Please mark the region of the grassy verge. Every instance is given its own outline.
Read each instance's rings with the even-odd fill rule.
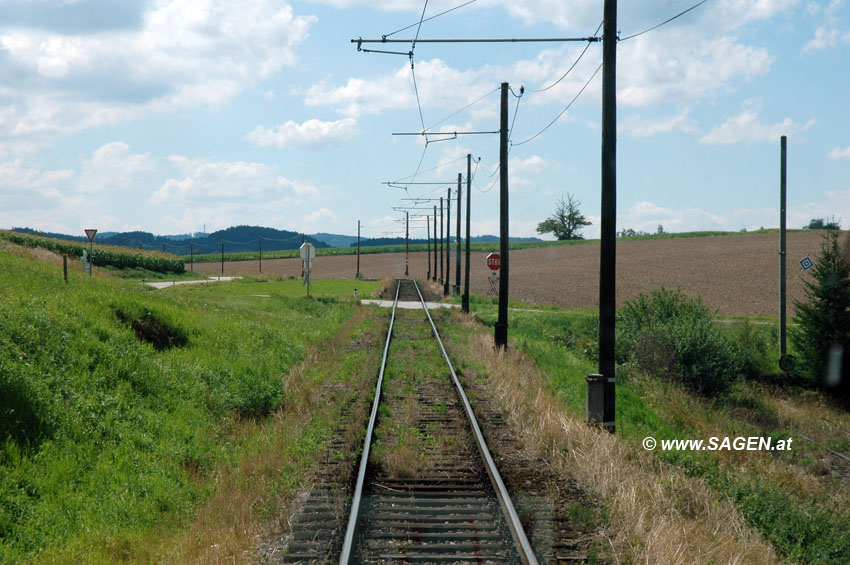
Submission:
[[[729,519],[740,527],[745,523],[770,542],[780,558],[803,563],[845,563],[850,561],[850,502],[847,490],[850,474],[848,463],[823,448],[848,454],[850,431],[850,415],[820,395],[760,384],[758,380],[739,379],[730,392],[715,398],[699,397],[672,383],[642,372],[627,364],[617,368],[617,435],[634,453],[629,457],[645,456],[641,441],[650,435],[657,440],[751,437],[794,438],[792,451],[654,451],[654,481],[682,480],[683,475],[707,487],[699,496],[712,498],[715,502],[685,498],[702,506],[733,502],[735,510]],[[510,312],[510,346],[518,353],[530,357],[543,374],[544,387],[563,402],[565,413],[579,422],[585,418],[585,375],[596,372],[594,319],[587,314]],[[775,324],[735,320],[718,329],[729,334],[748,357],[751,371],[772,374],[777,356]],[[700,534],[685,527],[674,542],[692,550],[700,547]],[[497,318],[492,306],[480,306],[475,312],[489,325]],[[638,557],[652,553],[648,545],[626,544]],[[721,553],[723,561],[747,554],[739,546],[731,553]],[[679,508],[685,515],[694,513],[694,509]],[[706,557],[693,554],[695,561],[707,561]],[[674,500],[670,504],[682,506],[683,502]]]
[[[508,352],[493,352],[491,329],[455,313],[458,338],[465,344],[453,349],[453,354],[473,365],[480,365],[492,380],[491,386],[504,406],[509,420],[524,442],[552,467],[564,476],[564,481],[574,480],[595,492],[605,503],[606,528],[604,545],[613,562],[682,563],[776,563],[774,551],[754,532],[746,527],[744,519],[729,501],[715,495],[704,480],[690,476],[683,470],[663,462],[619,434],[619,426],[624,418],[619,408],[630,403],[621,387],[618,391],[618,435],[607,434],[583,423],[583,377],[593,365],[564,342],[557,344],[554,351],[546,349],[553,340],[542,335],[545,325],[526,320],[527,330],[520,330],[514,316],[523,317],[534,313],[511,312],[511,340]],[[575,324],[586,324],[583,316]],[[639,403],[640,398],[632,398],[630,402]]]
[[[149,291],[126,281],[90,278],[72,270],[66,285],[59,269],[0,252],[0,343],[0,562],[89,562],[145,561],[143,540],[181,530],[216,493],[223,471],[245,459],[262,439],[255,426],[266,423],[281,405],[291,407],[287,378],[312,350],[336,334],[354,312],[354,302],[337,289],[315,300],[297,296],[284,283],[249,283]],[[311,443],[307,436],[292,443],[296,451]],[[285,470],[279,480],[288,481]]]

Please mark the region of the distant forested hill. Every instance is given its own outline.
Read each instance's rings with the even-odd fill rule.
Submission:
[[[352,245],[356,245],[357,237],[355,236],[344,235],[325,233],[312,234],[311,237],[326,244],[331,247],[348,247]]]
[[[184,239],[176,239],[176,236],[158,236],[148,232],[138,231],[107,234],[104,238],[98,233],[95,243],[141,249],[156,249],[179,255],[188,255],[192,249],[197,254],[220,252],[223,242],[225,252],[230,253],[259,250],[259,240],[262,236],[263,251],[297,249],[302,244],[302,235],[295,232],[255,226],[235,226],[199,237],[188,236]],[[13,231],[37,234],[55,238],[78,241],[87,241],[86,236],[72,236],[63,234],[38,232],[29,228],[14,228]],[[326,248],[330,245],[306,235],[303,240],[312,243],[318,248]]]

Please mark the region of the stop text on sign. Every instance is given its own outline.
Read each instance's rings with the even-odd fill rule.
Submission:
[[[500,269],[500,253],[491,253],[486,256],[487,264],[488,268],[493,271],[496,271]]]

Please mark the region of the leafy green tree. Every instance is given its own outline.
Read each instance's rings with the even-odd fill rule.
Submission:
[[[812,279],[804,281],[805,301],[794,301],[796,326],[790,329],[790,338],[796,350],[798,372],[811,386],[819,386],[825,373],[828,351],[836,344],[843,346],[845,352],[844,363],[850,362],[850,354],[847,350],[850,343],[850,263],[846,257],[842,257],[838,229],[828,229],[824,235],[819,256],[815,260],[811,271]]]
[[[816,218],[810,220],[809,224],[802,229],[817,230],[825,229],[834,230],[839,230],[839,222],[833,218],[830,222],[822,218]]]
[[[537,232],[541,234],[553,233],[558,240],[572,240],[583,239],[579,232],[583,227],[593,225],[580,212],[579,207],[581,203],[569,193],[567,192],[566,199],[562,196],[557,203],[555,213],[537,226]]]

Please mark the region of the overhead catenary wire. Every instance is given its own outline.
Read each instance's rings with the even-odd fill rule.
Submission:
[[[535,139],[547,130],[559,120],[576,101],[589,85],[591,82],[602,68],[601,62],[600,64],[590,77],[575,96],[559,114],[542,129],[532,136],[518,143],[511,143],[511,147],[525,144]]]
[[[675,20],[709,1],[710,0],[701,0],[701,1],[685,10],[666,20],[654,26],[642,31],[622,38],[618,38],[618,41],[625,41],[639,36],[654,30]]]
[[[591,45],[589,41],[573,64],[568,68],[566,72],[553,83],[543,88],[535,90],[529,90],[533,93],[538,93],[546,91],[552,88],[561,82],[577,65],[581,60]],[[594,33],[595,36],[599,31],[603,24],[603,22],[601,22]]]

